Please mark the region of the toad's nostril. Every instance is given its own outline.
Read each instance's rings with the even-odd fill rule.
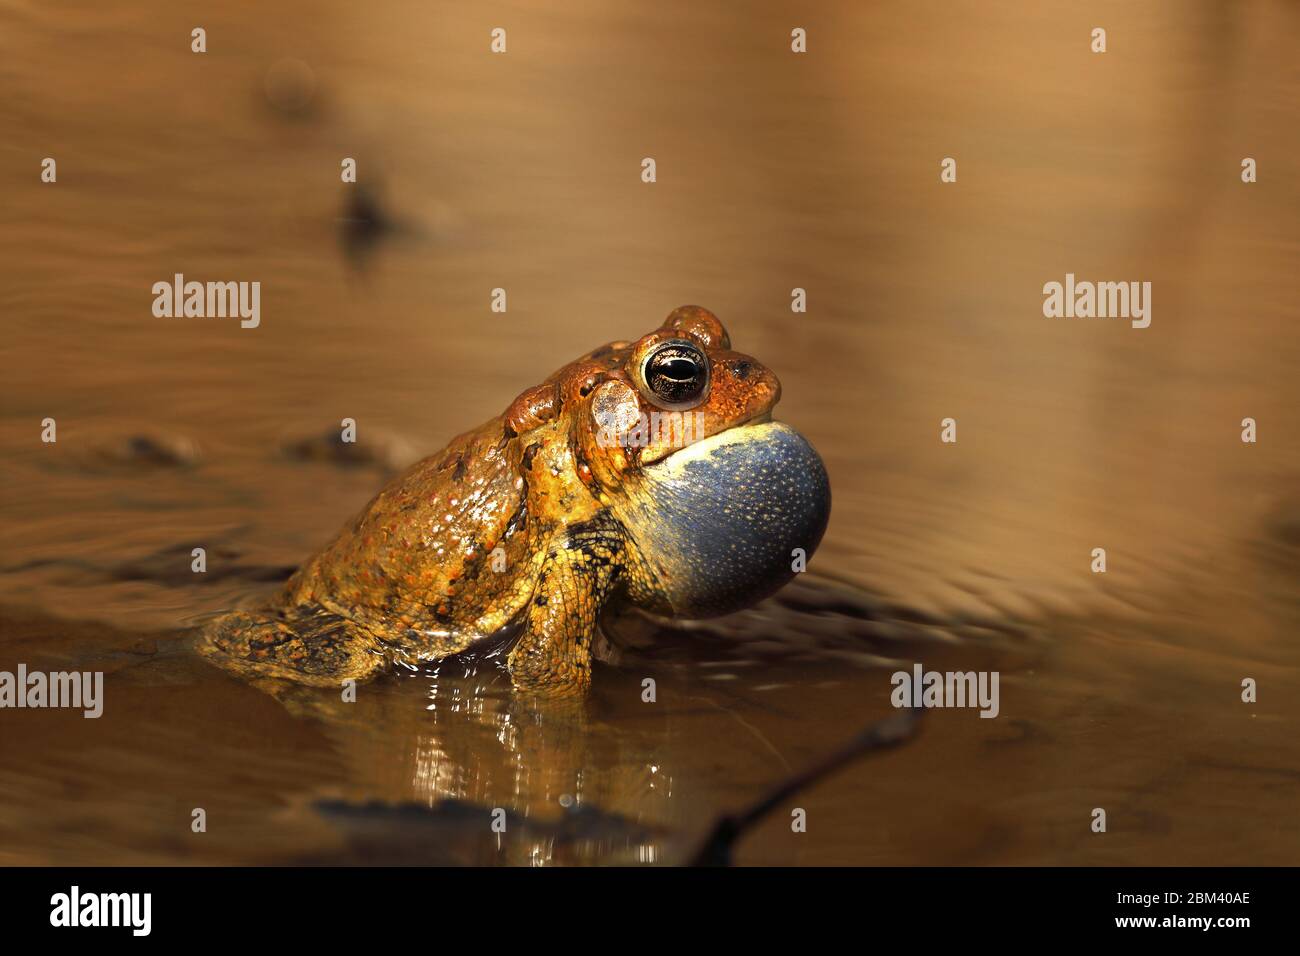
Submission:
[[[734,364],[732,368],[733,373],[738,379],[743,380],[748,379],[752,371],[752,366],[750,362],[742,360]]]

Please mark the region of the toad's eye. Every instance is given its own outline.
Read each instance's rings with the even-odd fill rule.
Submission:
[[[642,367],[642,379],[649,398],[661,407],[677,409],[689,408],[703,400],[709,386],[709,362],[704,353],[693,344],[680,340],[671,340],[661,344],[645,358]]]

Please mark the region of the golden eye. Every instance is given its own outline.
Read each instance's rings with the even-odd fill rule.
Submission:
[[[678,409],[691,407],[701,402],[707,393],[709,382],[709,362],[707,357],[695,344],[682,340],[669,340],[658,345],[643,361],[641,369],[643,388],[650,400],[661,407]]]

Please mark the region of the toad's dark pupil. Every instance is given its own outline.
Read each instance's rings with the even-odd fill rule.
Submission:
[[[692,360],[681,358],[671,358],[658,364],[655,370],[658,374],[675,382],[688,382],[694,379],[698,372],[697,366]]]
[[[647,383],[655,394],[666,401],[674,403],[689,401],[699,396],[707,380],[702,364],[697,358],[678,349],[664,351],[651,359],[647,372]]]

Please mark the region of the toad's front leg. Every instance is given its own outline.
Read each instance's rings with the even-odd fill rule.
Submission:
[[[614,588],[623,566],[625,542],[620,529],[597,522],[574,528],[551,544],[532,598],[528,606],[523,634],[507,658],[514,686],[524,690],[547,694],[583,693],[590,684],[591,647],[602,606]]]

